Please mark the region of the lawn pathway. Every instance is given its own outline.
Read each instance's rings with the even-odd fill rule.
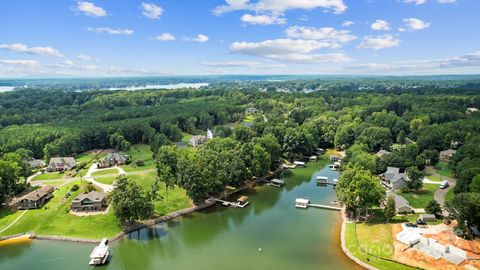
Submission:
[[[8,229],[16,223],[19,219],[23,217],[23,216],[27,211],[28,210],[24,210],[22,214],[18,217],[10,224],[5,228],[0,231],[0,233],[2,233]]]

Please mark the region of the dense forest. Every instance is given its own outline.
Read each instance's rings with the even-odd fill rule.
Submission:
[[[480,112],[467,112],[467,108],[480,108],[480,94],[475,89],[478,82],[445,81],[442,87],[435,87],[417,80],[415,84],[390,79],[388,88],[384,81],[369,80],[369,87],[359,87],[360,79],[329,85],[320,85],[319,80],[302,80],[275,82],[216,83],[200,89],[121,91],[72,91],[36,89],[23,89],[0,94],[0,153],[3,157],[0,161],[0,201],[21,189],[20,177],[28,175],[23,161],[31,157],[46,159],[55,156],[69,156],[94,148],[107,148],[128,149],[132,144],[141,143],[149,144],[159,165],[159,180],[183,187],[194,201],[199,201],[221,192],[226,185],[237,186],[254,177],[261,177],[278,167],[283,159],[292,160],[312,155],[317,147],[346,150],[346,167],[367,171],[372,175],[381,174],[389,166],[398,167],[412,174],[438,162],[440,151],[451,148],[458,150],[451,164],[458,181],[455,190],[456,195],[449,205],[459,220],[480,226]],[[207,128],[214,130],[215,138],[194,150],[178,147],[174,142],[180,141],[184,133],[204,134]],[[381,149],[392,152],[381,157],[374,154]],[[243,121],[247,115],[250,119],[248,125]]]

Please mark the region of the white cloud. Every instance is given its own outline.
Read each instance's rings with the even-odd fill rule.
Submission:
[[[40,66],[39,62],[38,62],[34,60],[0,60],[0,64],[10,66],[21,66],[25,67],[32,68]]]
[[[302,21],[308,21],[309,19],[310,18],[306,15],[303,15],[299,17],[299,20]]]
[[[90,2],[86,2],[78,1],[77,4],[76,10],[81,12],[85,15],[93,17],[103,17],[107,16],[107,12],[101,7],[97,6],[94,4]]]
[[[185,38],[186,41],[190,41],[197,42],[201,43],[206,42],[209,40],[209,37],[203,34],[198,34],[197,37],[193,38]]]
[[[27,45],[20,43],[15,43],[13,44],[0,44],[0,49],[3,49],[15,52],[32,54],[37,55],[46,55],[59,57],[63,57],[63,54],[62,54],[57,50],[51,47],[28,47]]]
[[[322,42],[314,40],[292,39],[277,39],[273,40],[267,40],[259,42],[235,42],[230,46],[230,50],[234,52],[267,58],[273,60],[291,62],[307,63],[330,62],[343,62],[352,60],[349,57],[341,53],[317,54],[312,52],[324,48],[329,48],[333,45],[327,42]]]
[[[146,17],[152,19],[159,19],[161,16],[164,10],[161,6],[156,5],[153,3],[146,3],[142,2],[142,14]]]
[[[372,30],[381,31],[387,31],[391,29],[390,26],[390,25],[387,21],[383,20],[381,20],[377,19],[374,23],[371,24],[371,28]]]
[[[425,29],[430,27],[431,23],[426,22],[419,19],[413,18],[405,18],[403,20],[407,29],[412,30],[412,31]]]
[[[257,62],[251,61],[226,61],[224,62],[205,62],[201,63],[202,65],[210,67],[221,68],[247,68],[251,69],[268,68],[278,68],[286,66],[283,64],[265,64]]]
[[[90,27],[86,29],[89,31],[99,33],[106,33],[114,35],[130,35],[134,33],[134,31],[129,29],[115,29],[108,27],[98,27],[96,28]]]
[[[365,36],[362,41],[358,47],[358,48],[365,49],[372,49],[377,50],[390,47],[395,47],[399,45],[400,41],[392,36],[393,35],[385,34],[387,35],[375,36],[376,37],[370,36]]]
[[[342,14],[347,8],[343,0],[255,0],[226,0],[225,5],[217,6],[213,11],[214,15],[219,15],[238,10],[248,10],[263,13],[281,14],[288,10],[299,9],[312,10],[318,8],[322,8],[327,11],[330,11],[336,14]]]
[[[336,48],[340,47],[340,43],[345,43],[356,39],[357,37],[351,34],[349,30],[337,30],[331,27],[325,27],[317,28],[309,27],[294,26],[287,28],[286,33],[287,37],[311,40],[318,40],[331,43],[331,48]]]
[[[355,24],[354,23],[353,21],[347,21],[349,20],[345,21],[342,23],[342,27],[349,27]]]
[[[457,0],[437,0],[438,3],[442,4],[453,3],[457,2]]]
[[[403,0],[403,4],[404,3],[410,4],[408,3],[414,3],[415,5],[419,5],[423,4],[427,2],[427,0]]]
[[[276,16],[274,15],[257,15],[245,14],[240,18],[243,22],[255,25],[264,25],[281,24],[285,24],[287,20],[285,18]]]
[[[95,60],[94,58],[88,55],[84,54],[78,54],[76,58],[82,61],[88,61]]]
[[[156,38],[154,39],[161,41],[174,41],[176,39],[175,36],[170,33],[163,33],[154,37]]]

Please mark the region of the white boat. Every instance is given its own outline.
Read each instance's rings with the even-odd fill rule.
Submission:
[[[336,185],[338,184],[338,179],[333,179],[333,184]]]
[[[310,200],[305,198],[297,198],[295,202],[295,207],[298,208],[307,208],[309,206]]]
[[[299,167],[305,167],[305,162],[301,161],[294,161],[293,164]]]
[[[95,247],[90,256],[90,260],[89,264],[92,265],[101,265],[106,263],[110,253],[109,254],[108,238],[103,238],[98,246]]]
[[[327,184],[328,182],[328,177],[324,176],[317,176],[316,179],[317,184]]]

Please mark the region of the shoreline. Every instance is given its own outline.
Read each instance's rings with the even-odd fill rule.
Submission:
[[[343,252],[347,257],[358,265],[366,269],[373,270],[379,270],[379,269],[362,261],[349,252],[346,246],[346,238],[345,240],[346,229],[347,219],[345,213],[345,208],[342,208],[341,215],[342,220],[341,229],[341,234],[340,238],[341,244],[341,248]]]

